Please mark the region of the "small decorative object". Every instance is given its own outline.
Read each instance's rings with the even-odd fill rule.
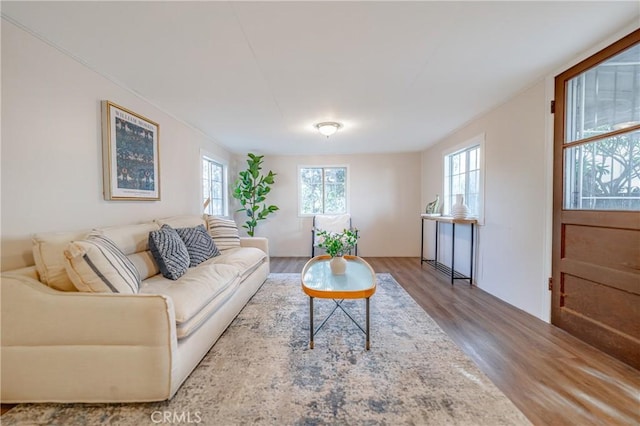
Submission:
[[[333,275],[341,275],[345,273],[347,263],[343,256],[352,249],[354,248],[359,237],[359,232],[357,229],[349,230],[346,229],[341,233],[330,232],[322,230],[318,232],[319,242],[318,247],[323,248],[332,258],[330,262],[330,265]]]
[[[103,120],[102,124],[103,138],[103,171],[104,199],[109,200],[148,200],[155,201],[160,200],[159,155],[159,124],[109,101],[102,101],[102,108]]]
[[[234,185],[232,196],[240,201],[242,208],[237,210],[246,212],[248,218],[243,227],[246,228],[249,236],[253,237],[258,221],[266,219],[269,214],[279,210],[278,206],[272,205],[268,206],[264,203],[274,181],[276,174],[271,171],[266,175],[261,175],[262,165],[264,156],[248,153],[247,163],[248,167],[246,170],[239,172],[239,176]]]
[[[469,214],[469,209],[464,203],[464,194],[456,194],[456,201],[451,208],[451,214],[454,219],[465,219]]]
[[[333,275],[344,275],[346,271],[347,263],[346,259],[342,256],[335,256],[337,257],[332,257],[330,261],[330,268]]]
[[[435,216],[439,216],[441,214],[439,213],[440,203],[439,194],[436,194],[436,199],[433,201],[427,204],[425,211],[427,215]]]

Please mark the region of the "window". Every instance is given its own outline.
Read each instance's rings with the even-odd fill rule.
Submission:
[[[454,151],[444,155],[444,181],[443,214],[450,215],[452,206],[455,202],[457,194],[462,194],[470,212],[470,216],[481,219],[483,211],[482,172],[481,149],[484,143],[484,135],[481,135],[464,144],[464,148],[458,148]]]
[[[226,179],[226,168],[224,164],[215,160],[208,156],[202,154],[202,184],[203,196],[202,200],[204,208],[204,212],[211,215],[224,216],[227,214],[227,202]]]
[[[300,215],[330,214],[340,214],[347,213],[347,201],[348,197],[347,190],[347,172],[348,170],[346,166],[333,166],[329,167],[299,167],[299,211]]]
[[[640,210],[640,110],[640,45],[637,44],[569,80],[566,85],[566,105],[564,153],[565,168],[564,209],[587,210]]]

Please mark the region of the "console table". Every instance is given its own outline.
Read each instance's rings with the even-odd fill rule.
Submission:
[[[473,271],[474,249],[474,228],[477,223],[477,219],[454,219],[453,217],[441,216],[434,216],[426,214],[421,214],[421,265],[425,262],[432,265],[438,270],[442,271],[450,275],[452,286],[455,279],[469,280],[469,284],[473,286]],[[455,232],[456,224],[469,224],[471,228],[470,261],[470,272],[469,276],[465,276],[454,270],[455,258]],[[438,261],[438,243],[439,223],[450,223],[452,226],[452,238],[451,267],[446,266]],[[436,225],[435,236],[435,259],[428,259],[424,258],[424,224],[425,220],[430,220],[435,221]]]

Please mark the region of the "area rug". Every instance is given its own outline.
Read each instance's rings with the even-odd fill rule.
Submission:
[[[490,381],[398,284],[390,274],[377,274],[378,288],[371,300],[371,350],[365,351],[365,335],[341,310],[337,310],[315,337],[315,349],[309,349],[309,299],[302,293],[299,274],[271,274],[261,288],[233,322],[171,401],[134,404],[20,404],[1,417],[1,425],[143,425],[166,424],[243,425],[514,425],[530,424],[522,413]],[[363,300],[350,300],[343,305],[357,321],[364,325],[365,304]],[[314,299],[316,326],[335,305],[332,300]]]

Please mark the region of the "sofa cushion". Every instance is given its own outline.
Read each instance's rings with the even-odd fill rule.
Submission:
[[[152,222],[146,222],[138,224],[113,226],[94,229],[94,232],[99,232],[104,235],[115,243],[125,255],[131,255],[135,253],[143,252],[149,250],[148,237],[150,232],[160,229],[159,224]]]
[[[176,215],[178,216],[167,217],[169,218],[156,219],[155,222],[159,224],[160,227],[165,224],[170,226],[175,229],[180,228],[194,227],[200,225],[206,225],[206,221],[202,215]]]
[[[220,309],[231,299],[242,284],[241,280],[236,280],[223,290],[212,300],[208,304],[204,306],[194,315],[187,321],[176,324],[176,335],[178,339],[181,339],[189,336],[195,331]]]
[[[106,292],[130,294],[138,293],[141,280],[137,270],[133,264],[115,244],[107,237],[97,234],[91,234],[84,240],[74,241],[68,244],[67,248],[64,252],[67,261],[65,266],[68,276],[79,291],[102,293]]]
[[[190,267],[195,267],[204,261],[220,254],[220,253],[212,238],[207,232],[203,224],[194,227],[184,228],[177,228],[176,231],[185,244],[190,258]]]
[[[227,250],[227,249],[240,247],[240,239],[236,223],[232,220],[214,216],[207,215],[207,219],[208,231],[219,250]]]
[[[238,268],[241,280],[243,280],[268,259],[265,252],[257,248],[251,247],[241,247],[243,248],[228,249],[220,255],[209,260],[204,264],[223,264],[233,266]]]
[[[89,231],[76,231],[74,232],[40,233],[34,235],[32,240],[33,244],[32,248],[36,269],[38,273],[40,281],[52,288],[62,291],[78,291],[69,278],[65,268],[66,262],[64,252],[69,242],[79,239],[84,239],[89,233]]]
[[[142,280],[154,275],[160,273],[160,268],[149,249],[149,233],[160,229],[160,225],[155,222],[146,222],[138,224],[120,225],[93,229],[98,232],[104,235],[113,241],[122,251],[135,266],[139,273]]]
[[[159,230],[150,232],[148,237],[149,241],[149,247],[154,258],[158,264],[162,275],[166,278],[173,280],[177,280],[186,272],[190,262],[188,251],[184,243],[176,231],[168,225],[163,225]]]
[[[233,266],[221,264],[214,264],[206,265],[202,264],[196,268],[189,268],[187,272],[176,281],[167,279],[158,274],[142,282],[140,292],[146,294],[160,294],[170,297],[174,304],[176,323],[180,324],[188,321],[228,287],[239,281],[239,270]]]
[[[160,270],[159,266],[150,250],[140,252],[127,255],[127,257],[135,266],[139,273],[142,280],[143,280],[155,275],[160,274]]]

